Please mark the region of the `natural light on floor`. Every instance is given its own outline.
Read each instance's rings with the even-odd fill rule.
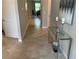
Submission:
[[[36,28],[39,29],[41,24],[41,23],[40,19],[36,17],[34,21],[35,25]]]

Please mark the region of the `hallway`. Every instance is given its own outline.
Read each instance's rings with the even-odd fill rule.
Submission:
[[[50,44],[48,44],[48,36],[47,29],[41,29],[37,30],[33,27],[35,26],[29,26],[28,31],[27,29],[27,33],[25,37],[26,38],[24,38],[22,43],[20,43],[16,40],[11,38],[4,38],[3,41],[3,59],[55,59],[56,56],[53,55],[53,52]]]
[[[41,16],[34,16],[33,21],[34,21],[34,25],[36,29],[40,29],[42,25],[42,21],[40,17]]]

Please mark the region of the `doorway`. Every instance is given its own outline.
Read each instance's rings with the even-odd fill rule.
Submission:
[[[32,3],[32,14],[34,22],[36,28],[41,28],[42,27],[42,23],[41,12],[41,0],[33,0]]]

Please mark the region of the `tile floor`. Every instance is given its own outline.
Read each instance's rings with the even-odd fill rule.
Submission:
[[[25,36],[22,43],[20,43],[19,44],[18,39],[10,38],[5,37],[4,35],[3,39],[2,43],[3,41],[2,54],[3,59],[57,59],[57,54],[54,53],[51,46],[48,42],[48,33],[47,29],[37,29],[33,26],[29,26],[29,27]],[[64,58],[59,58],[62,59]]]
[[[54,59],[55,57],[54,55],[53,57],[53,52],[50,44],[48,44],[48,37],[47,30],[44,29],[44,30],[39,29],[41,30],[35,30],[35,29],[30,27],[29,30],[26,31],[28,32],[23,40],[23,42],[21,43],[18,42],[17,39],[9,38],[4,37],[3,40],[3,50],[2,48],[3,52],[3,59]]]

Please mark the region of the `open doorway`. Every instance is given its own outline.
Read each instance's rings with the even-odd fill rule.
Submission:
[[[39,2],[35,2],[35,11],[37,16],[40,16],[41,7],[41,3]]]
[[[32,14],[33,16],[37,16],[41,15],[41,0],[33,0],[32,3]]]
[[[32,14],[34,22],[36,28],[38,28],[42,27],[42,23],[41,16],[41,0],[32,0]]]

